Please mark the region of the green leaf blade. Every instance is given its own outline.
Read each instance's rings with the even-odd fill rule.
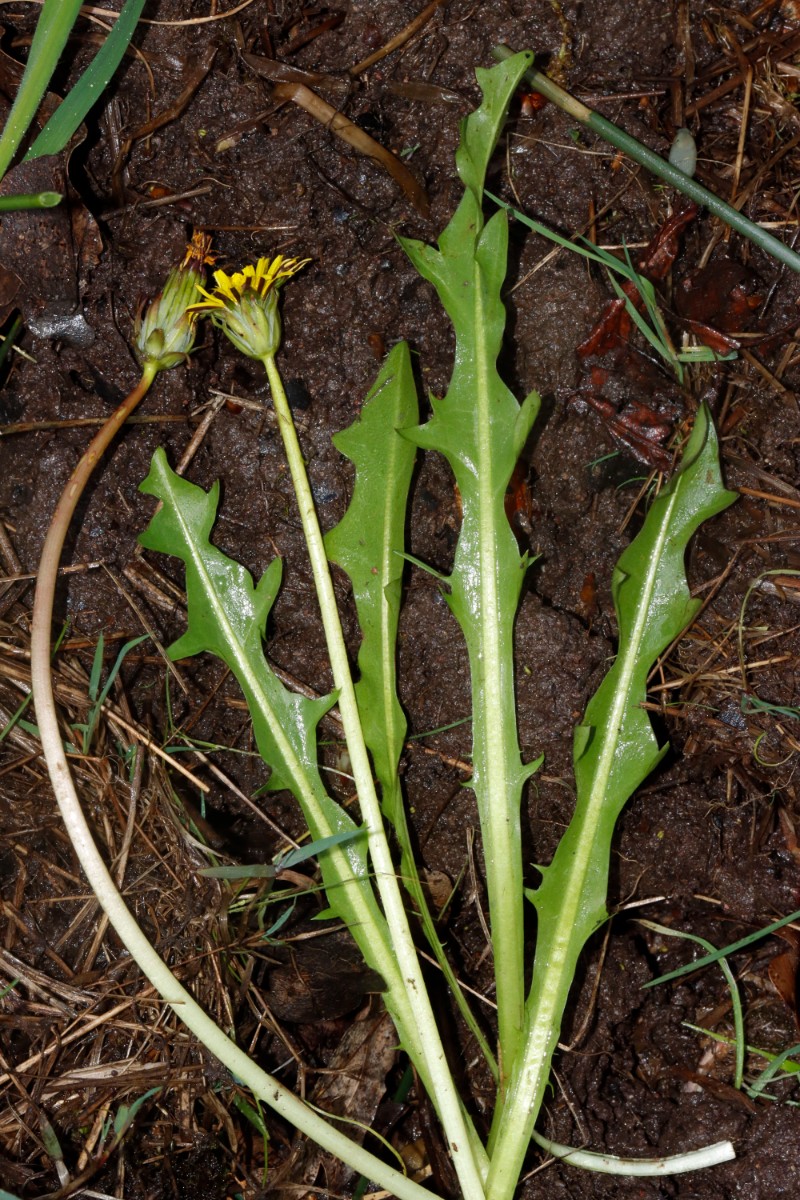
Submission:
[[[315,701],[288,691],[267,665],[261,648],[266,622],[281,580],[281,560],[273,560],[256,588],[248,571],[212,545],[209,538],[216,517],[219,489],[216,483],[208,493],[178,476],[169,467],[163,449],[156,450],[150,472],[139,488],[163,502],[139,540],[145,547],[179,556],[185,564],[189,617],[188,631],[169,649],[172,659],[208,652],[222,659],[235,675],[253,709],[255,731],[260,753],[272,768],[270,790],[286,787],[302,793],[308,785],[307,772],[316,772],[316,724],[333,702],[331,697]]]
[[[572,979],[585,942],[607,915],[606,900],[611,843],[615,824],[625,803],[666,752],[659,745],[644,707],[649,672],[659,656],[685,627],[698,606],[689,593],[684,560],[689,539],[700,524],[728,506],[736,497],[722,486],[716,435],[705,405],[699,411],[680,469],[652,506],[638,535],[620,558],[613,583],[619,628],[619,651],[614,663],[587,708],[583,724],[576,730],[574,752],[577,797],[575,813],[538,888],[528,894],[538,914],[536,961],[526,1012],[525,1053],[517,1063],[510,1086],[510,1116],[499,1133],[490,1174],[489,1194],[519,1172],[543,1095]]]
[[[24,161],[59,153],[66,145],[88,113],[101,96],[119,65],[134,33],[146,0],[126,0],[114,24],[94,58],[39,134],[25,156]]]
[[[28,61],[19,88],[0,139],[0,180],[5,175],[35,115],[60,58],[81,6],[81,0],[45,0],[36,27],[28,56]]]
[[[392,349],[354,425],[334,437],[334,445],[357,466],[353,498],[342,521],[325,538],[328,554],[351,578],[362,638],[358,659],[360,676],[355,689],[366,741],[381,788],[381,809],[394,830],[401,852],[400,872],[432,951],[464,1017],[494,1074],[497,1069],[491,1050],[467,1002],[444,951],[422,884],[414,856],[398,771],[407,725],[397,694],[396,645],[404,562],[406,507],[415,458],[415,446],[398,432],[409,428],[418,418],[418,406],[408,347],[404,342]]]
[[[434,285],[453,325],[456,339],[455,365],[446,398],[432,401],[433,414],[427,424],[408,433],[418,446],[443,453],[452,468],[461,499],[462,522],[447,599],[467,642],[472,682],[473,741],[471,786],[476,797],[481,821],[497,986],[500,1058],[507,1072],[521,1041],[524,1005],[523,908],[520,814],[522,787],[530,771],[523,766],[517,734],[513,646],[514,621],[527,565],[505,514],[505,494],[521,449],[539,409],[538,397],[533,396],[521,407],[496,370],[506,319],[501,292],[506,272],[508,233],[506,213],[498,212],[485,224],[482,210],[484,177],[501,132],[509,102],[530,58],[525,53],[507,61],[508,71],[477,72],[484,94],[481,106],[464,121],[455,162],[466,191],[450,223],[441,234],[437,251],[402,242],[420,273]],[[502,1119],[503,1080],[495,1119]]]
[[[185,563],[189,628],[171,649],[172,655],[209,651],[223,660],[237,678],[248,704],[259,751],[272,770],[268,789],[289,788],[298,800],[314,840],[329,839],[319,860],[329,904],[350,929],[367,963],[382,976],[386,984],[385,1003],[395,1022],[400,1039],[417,1062],[425,1062],[387,925],[373,892],[368,865],[366,836],[352,836],[345,841],[335,835],[363,833],[350,815],[327,794],[319,774],[316,751],[316,724],[333,703],[334,697],[312,700],[287,690],[268,665],[262,646],[265,624],[280,581],[280,561],[273,562],[256,588],[248,572],[209,543],[219,492],[216,485],[207,493],[172,472],[161,448],[154,455],[149,474],[139,488],[163,502],[139,540],[148,548],[177,556]]]
[[[703,522],[728,507],[736,497],[723,486],[719,466],[718,442],[705,406],[698,413],[681,468],[653,504],[642,530],[622,555],[614,574],[613,591],[619,626],[619,650],[614,665],[586,710],[585,725],[607,729],[604,739],[596,738],[575,761],[579,795],[596,787],[596,774],[604,772],[603,762],[614,763],[606,790],[618,795],[618,811],[650,770],[658,750],[649,720],[640,706],[645,700],[648,674],[659,655],[690,622],[700,603],[691,597],[685,572],[685,553],[690,537]],[[614,752],[614,711],[619,710],[619,752]]]
[[[395,777],[406,731],[406,721],[397,697],[395,654],[404,562],[406,505],[415,459],[415,447],[398,432],[414,424],[419,415],[408,345],[403,342],[393,348],[368,396],[356,424],[333,437],[335,447],[356,465],[356,478],[352,500],[342,521],[324,538],[329,556],[350,577],[363,637],[358,659],[360,677],[355,689],[364,732],[379,780],[385,789]]]
[[[479,108],[462,123],[462,134],[456,154],[456,164],[459,175],[466,188],[480,202],[486,172],[508,109],[509,102],[524,72],[532,66],[533,54],[529,51],[522,51],[507,59],[503,65],[509,68],[507,73],[491,69],[476,68],[476,78],[482,94],[482,102]]]

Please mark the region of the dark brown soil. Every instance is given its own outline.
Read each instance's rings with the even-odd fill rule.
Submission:
[[[353,479],[330,436],[352,422],[377,371],[381,348],[409,339],[423,392],[445,392],[454,342],[434,295],[403,256],[395,232],[434,241],[461,195],[453,164],[459,121],[480,101],[474,73],[497,42],[534,49],[570,89],[658,152],[668,152],[679,102],[690,104],[739,71],[737,53],[757,66],[737,194],[796,132],[795,109],[777,106],[780,61],[797,53],[800,15],[791,3],[600,0],[591,4],[449,0],[408,44],[328,98],[407,162],[431,200],[425,221],[377,164],[357,155],[297,107],[273,103],[267,83],[241,61],[239,48],[340,77],[414,18],[423,1],[340,0],[341,24],[291,49],[334,9],[256,2],[229,20],[140,26],[136,46],[93,116],[84,140],[55,164],[17,168],[2,185],[10,193],[69,177],[69,204],[45,217],[3,216],[0,255],[26,333],[0,396],[2,424],[51,421],[54,427],[0,439],[0,513],[20,566],[4,554],[8,575],[35,571],[49,516],[91,433],[67,422],[106,416],[137,379],[130,334],[139,297],[156,293],[194,226],[212,232],[222,267],[281,251],[313,259],[285,292],[282,359],[324,528],[343,516]],[[671,753],[622,814],[613,850],[610,938],[591,943],[571,1002],[554,1088],[539,1127],[555,1140],[621,1155],[656,1156],[731,1137],[737,1160],[704,1173],[653,1182],[608,1177],[550,1164],[521,1184],[519,1196],[775,1200],[800,1193],[800,1091],[782,1083],[756,1103],[733,1089],[731,1056],[686,1022],[731,1035],[729,993],[717,967],[644,992],[643,983],[691,958],[692,946],[643,930],[641,916],[724,945],[800,907],[797,712],[741,711],[744,694],[789,709],[799,703],[797,579],[763,576],[800,567],[798,278],[702,215],[688,227],[672,277],[675,285],[708,260],[740,263],[762,304],[748,311],[751,332],[778,335],[731,364],[694,369],[683,393],[660,373],[655,384],[621,376],[613,383],[624,402],[662,393],[691,417],[704,393],[721,425],[726,483],[750,491],[698,536],[689,560],[692,585],[711,603],[653,679],[653,710]],[[547,862],[572,811],[572,730],[615,648],[610,572],[641,518],[635,502],[648,469],[624,453],[595,414],[573,400],[587,380],[577,352],[610,295],[606,279],[513,224],[509,286],[510,331],[502,367],[519,397],[536,387],[545,401],[527,457],[531,501],[520,535],[537,556],[517,621],[521,742],[526,757],[546,756],[526,799],[527,862]],[[68,561],[91,567],[64,577],[58,613],[70,622],[69,661],[87,672],[101,631],[109,667],[123,641],[149,627],[165,645],[184,629],[183,609],[145,562],[181,586],[176,562],[138,553],[136,541],[154,506],[136,490],[158,445],[177,463],[208,405],[221,393],[266,402],[263,376],[209,329],[189,368],[162,374],[141,412],[156,421],[128,427],[101,464],[74,524]],[[270,659],[320,694],[332,684],[298,523],[271,411],[228,402],[218,409],[186,474],[197,484],[224,483],[216,543],[259,575],[277,551],[284,559],[284,586],[270,626]],[[85,897],[36,752],[19,731],[3,745],[1,874],[5,952],[73,990],[108,972],[107,1008],[135,983],[111,937],[89,969],[83,960],[93,923],[69,931]],[[213,1067],[174,1031],[164,1059],[180,1081],[143,1111],[128,1142],[87,1186],[129,1200],[263,1195],[259,1137],[235,1109]],[[602,244],[644,246],[668,214],[675,197],[551,106],[527,115],[516,107],[491,172],[491,187],[563,234],[584,231],[594,210]],[[309,1092],[371,984],[344,950],[308,957],[278,949],[270,962],[257,961],[254,980],[286,1030],[261,1030],[241,984],[227,986],[240,1040],[292,1083],[302,1060]],[[461,882],[447,932],[462,975],[480,990],[490,981],[469,867],[476,808],[456,762],[469,757],[468,725],[409,746],[404,778],[424,866]],[[176,963],[224,941],[220,899],[211,887],[172,888],[203,864],[169,821],[169,786],[149,799],[145,843],[133,843],[128,871],[143,920]],[[168,693],[163,658],[147,644],[128,655],[117,697],[160,745],[182,728],[203,742],[250,753],[253,743],[236,689],[215,660],[184,662]],[[152,1085],[138,1076],[127,1093],[96,1080],[68,1104],[44,1088],[44,1068],[2,1085],[0,1184],[26,1198],[56,1190],[59,1176],[39,1143],[41,1108],[57,1129],[71,1171],[102,1102],[134,1099]],[[431,576],[410,569],[401,632],[402,699],[416,734],[469,716],[469,677],[459,632]],[[743,996],[749,1045],[778,1053],[798,1040],[796,1011],[776,990],[768,965],[787,945],[774,937],[733,958]],[[413,493],[411,553],[446,570],[458,531],[457,497],[442,459],[421,462]],[[686,119],[698,136],[702,179],[730,197],[744,97],[741,85]],[[210,788],[207,819],[233,856],[272,858],[279,837],[195,758],[184,757]],[[793,239],[798,149],[793,147],[761,177],[744,211]],[[35,995],[0,1000],[3,1072],[12,1071],[68,1024],[35,1025]],[[124,769],[111,740],[107,759],[85,772],[99,834],[120,818]],[[224,751],[210,757],[248,798],[267,780],[257,757]],[[8,653],[26,644],[30,583],[7,592],[3,612]],[[287,1187],[318,1180],[287,1173],[289,1132],[269,1123],[271,1168]],[[124,152],[126,136],[175,104],[194,71],[196,88],[182,112]],[[53,89],[62,93],[90,55],[90,26],[84,23]],[[293,802],[281,796],[257,799],[276,826],[295,836],[302,830]],[[161,22],[208,16],[215,6],[164,0],[145,9]],[[21,58],[34,19],[4,10],[6,54]],[[131,1053],[120,1030],[75,1064],[93,1067]],[[399,1113],[398,1142],[425,1135],[425,1106],[412,1094],[412,1113]],[[702,320],[729,330],[732,300],[722,294]],[[389,85],[409,81],[435,85],[419,100],[393,94]],[[464,1078],[479,1115],[486,1081]],[[347,989],[348,1004],[326,1007],[323,993]],[[674,338],[681,341],[667,286],[662,295]],[[435,1191],[446,1193],[429,1136]],[[298,972],[313,980],[301,997],[294,988]],[[189,802],[191,788],[174,776],[172,786]]]

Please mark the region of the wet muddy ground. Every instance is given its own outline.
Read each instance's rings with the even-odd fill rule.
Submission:
[[[194,227],[210,231],[226,268],[280,251],[313,260],[285,292],[282,365],[324,528],[343,516],[353,479],[330,438],[355,418],[385,349],[408,338],[423,395],[447,390],[453,337],[429,285],[419,279],[394,238],[400,232],[433,242],[461,196],[453,165],[459,122],[480,100],[473,69],[490,65],[494,43],[532,48],[569,89],[663,155],[682,121],[697,134],[700,179],[726,199],[756,182],[743,210],[790,243],[796,234],[799,12],[793,3],[603,0],[594,4],[444,2],[402,47],[353,77],[347,72],[409,24],[423,3],[365,0],[313,7],[257,0],[229,19],[206,20],[220,5],[150,3],[136,45],[80,141],[57,162],[16,168],[3,190],[68,184],[69,204],[43,217],[3,216],[0,243],[7,312],[21,311],[26,332],[0,395],[1,424],[50,423],[0,437],[0,499],[6,576],[34,573],[48,518],[92,431],[73,422],[106,417],[137,378],[129,342],[138,299],[156,292]],[[641,352],[602,365],[604,397],[619,415],[649,404],[680,430],[705,396],[720,426],[726,483],[745,494],[701,532],[690,551],[690,582],[708,606],[653,677],[652,712],[671,752],[623,812],[613,847],[609,929],[598,934],[582,962],[541,1127],[554,1140],[622,1155],[657,1156],[731,1137],[737,1160],[703,1173],[660,1182],[595,1176],[550,1163],[519,1186],[524,1200],[595,1197],[776,1200],[800,1189],[800,1128],[791,1081],[756,1102],[732,1087],[732,1053],[686,1023],[731,1035],[730,995],[717,967],[644,992],[643,983],[691,958],[691,945],[644,930],[640,916],[724,945],[800,907],[798,688],[800,387],[800,279],[701,214],[688,225],[661,298],[672,336],[680,343],[683,312],[737,338],[744,351],[731,363],[691,368],[682,389]],[[140,1025],[162,1020],[112,938],[100,932],[59,825],[34,738],[18,728],[5,740],[0,789],[4,983],[30,968],[38,982],[1,998],[0,1184],[26,1198],[56,1191],[60,1177],[41,1143],[40,1112],[54,1124],[72,1173],[97,1115],[168,1078],[170,1090],[141,1110],[134,1133],[86,1186],[129,1200],[264,1195],[261,1141],[212,1067],[173,1026],[141,1042]],[[650,474],[599,413],[591,366],[578,354],[611,294],[604,275],[512,223],[504,375],[519,397],[537,387],[544,404],[523,464],[518,535],[535,556],[517,621],[520,734],[525,757],[546,756],[525,798],[526,861],[547,862],[572,811],[572,730],[615,648],[610,572],[640,522],[642,488]],[[332,683],[290,487],[261,372],[209,329],[189,368],[164,373],[91,482],[70,542],[58,612],[69,623],[60,694],[77,721],[99,633],[109,667],[123,641],[150,630],[163,646],[184,630],[177,563],[136,548],[154,504],[136,490],[158,445],[175,464],[210,413],[187,476],[202,487],[223,480],[216,543],[259,575],[279,552],[285,580],[269,629],[270,660],[318,694]],[[80,770],[88,807],[106,847],[121,849],[131,784],[141,804],[124,877],[141,921],[263,1063],[311,1092],[357,1014],[381,1027],[370,983],[345,944],[252,956],[254,995],[208,966],[222,945],[249,946],[248,914],[230,923],[217,889],[194,874],[205,860],[180,832],[202,802],[195,787],[148,755],[139,784],[127,777],[120,727],[103,727],[97,752]],[[404,778],[423,865],[456,890],[446,932],[462,977],[480,991],[488,987],[476,812],[459,764],[469,756],[469,684],[464,646],[433,577],[410,567],[401,627],[402,697],[413,733],[454,726],[408,746]],[[162,656],[148,642],[128,654],[114,702],[160,746],[189,735],[203,745],[182,759],[206,788],[206,836],[236,858],[270,860],[284,831],[302,832],[294,803],[281,795],[247,804],[266,780],[236,688],[217,661],[193,659],[168,678]],[[492,189],[551,228],[639,253],[670,214],[677,197],[554,108],[515,107],[489,176]],[[405,161],[430,201],[425,219],[388,174],[291,103],[278,103],[242,52],[335,77],[317,90]],[[744,1000],[748,1045],[778,1054],[799,1040],[793,987],[795,942],[770,937],[732,959]],[[410,552],[440,570],[449,568],[458,530],[458,501],[443,459],[421,460],[414,485]],[[354,1183],[291,1145],[290,1131],[269,1119],[271,1194],[350,1193]],[[417,1144],[439,1195],[450,1186],[423,1100],[412,1092],[408,1109],[380,1102],[375,1123],[402,1148]],[[3,714],[20,703],[31,600],[30,582],[13,582],[3,601]],[[70,1044],[57,1039],[131,995],[132,1017]],[[5,55],[23,57],[34,17],[2,9]],[[54,89],[61,93],[92,52],[93,26],[82,23]],[[467,1068],[463,1086],[478,1117],[486,1108],[486,1080]],[[299,935],[315,908],[308,900],[289,928]],[[358,637],[343,583],[340,594],[353,647]],[[118,1060],[131,1072],[124,1088],[110,1073]],[[754,1054],[746,1065],[750,1079],[766,1065]],[[739,84],[703,102],[739,72]]]

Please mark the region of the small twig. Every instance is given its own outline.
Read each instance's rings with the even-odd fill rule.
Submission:
[[[800,500],[792,499],[782,496],[743,486],[739,486],[736,490],[742,494],[765,500],[770,503],[800,509]]]
[[[170,659],[161,641],[135,599],[108,565],[103,562],[102,566],[109,578],[133,611],[179,686],[186,696],[189,692],[189,688],[177,666]]]
[[[59,575],[82,573],[86,571],[96,569],[105,565],[103,560],[85,563],[71,564],[59,567]],[[38,572],[25,572],[12,575],[4,576],[0,577],[0,585],[35,580],[38,576]]]
[[[745,78],[745,92],[742,107],[739,136],[730,197],[731,205],[736,200],[744,158],[744,154],[749,128],[749,119],[753,80],[753,68],[748,66]]]
[[[429,202],[426,192],[403,162],[305,85],[296,83],[280,83],[273,88],[274,99],[291,101],[301,107],[333,133],[361,154],[378,162],[388,172],[420,215],[427,219],[429,212]]]
[[[183,112],[195,95],[209,71],[217,52],[217,46],[210,46],[204,53],[191,71],[183,88],[171,105],[148,121],[138,127],[129,134],[119,151],[112,173],[113,192],[121,197],[123,193],[122,172],[132,147],[136,141],[146,138],[159,129],[177,119]]]
[[[434,13],[447,0],[432,0],[425,9],[388,42],[382,47],[353,66],[349,68],[349,74],[354,77],[359,75],[371,66],[402,46],[421,28],[430,20]]]
[[[91,417],[63,420],[46,420],[18,423],[0,426],[0,439],[12,435],[34,432],[101,426],[109,419],[105,417]],[[129,425],[141,425],[183,423],[188,419],[188,414],[158,414],[131,416],[124,422]]]
[[[169,764],[170,768],[181,774],[196,788],[207,795],[211,790],[210,785],[202,781],[182,764],[177,758],[166,751],[146,733],[135,725],[128,721],[108,705],[104,705],[102,711],[108,720],[117,726],[151,752]]]

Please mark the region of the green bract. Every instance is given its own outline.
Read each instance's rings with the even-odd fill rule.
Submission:
[[[278,307],[278,292],[283,283],[308,263],[308,259],[288,258],[279,254],[274,259],[260,258],[256,264],[247,264],[242,271],[229,274],[222,270],[214,271],[215,288],[210,292],[201,286],[197,289],[204,298],[193,306],[193,313],[204,312],[212,318],[214,324],[223,331],[235,347],[248,357],[263,360],[275,357],[281,341],[281,325]]]
[[[194,345],[197,315],[191,308],[197,297],[198,288],[205,280],[205,264],[212,260],[209,255],[211,240],[207,234],[195,233],[182,262],[170,272],[162,291],[155,299],[143,305],[137,316],[134,331],[134,346],[138,361],[143,369],[153,372],[170,369],[185,362]]]

